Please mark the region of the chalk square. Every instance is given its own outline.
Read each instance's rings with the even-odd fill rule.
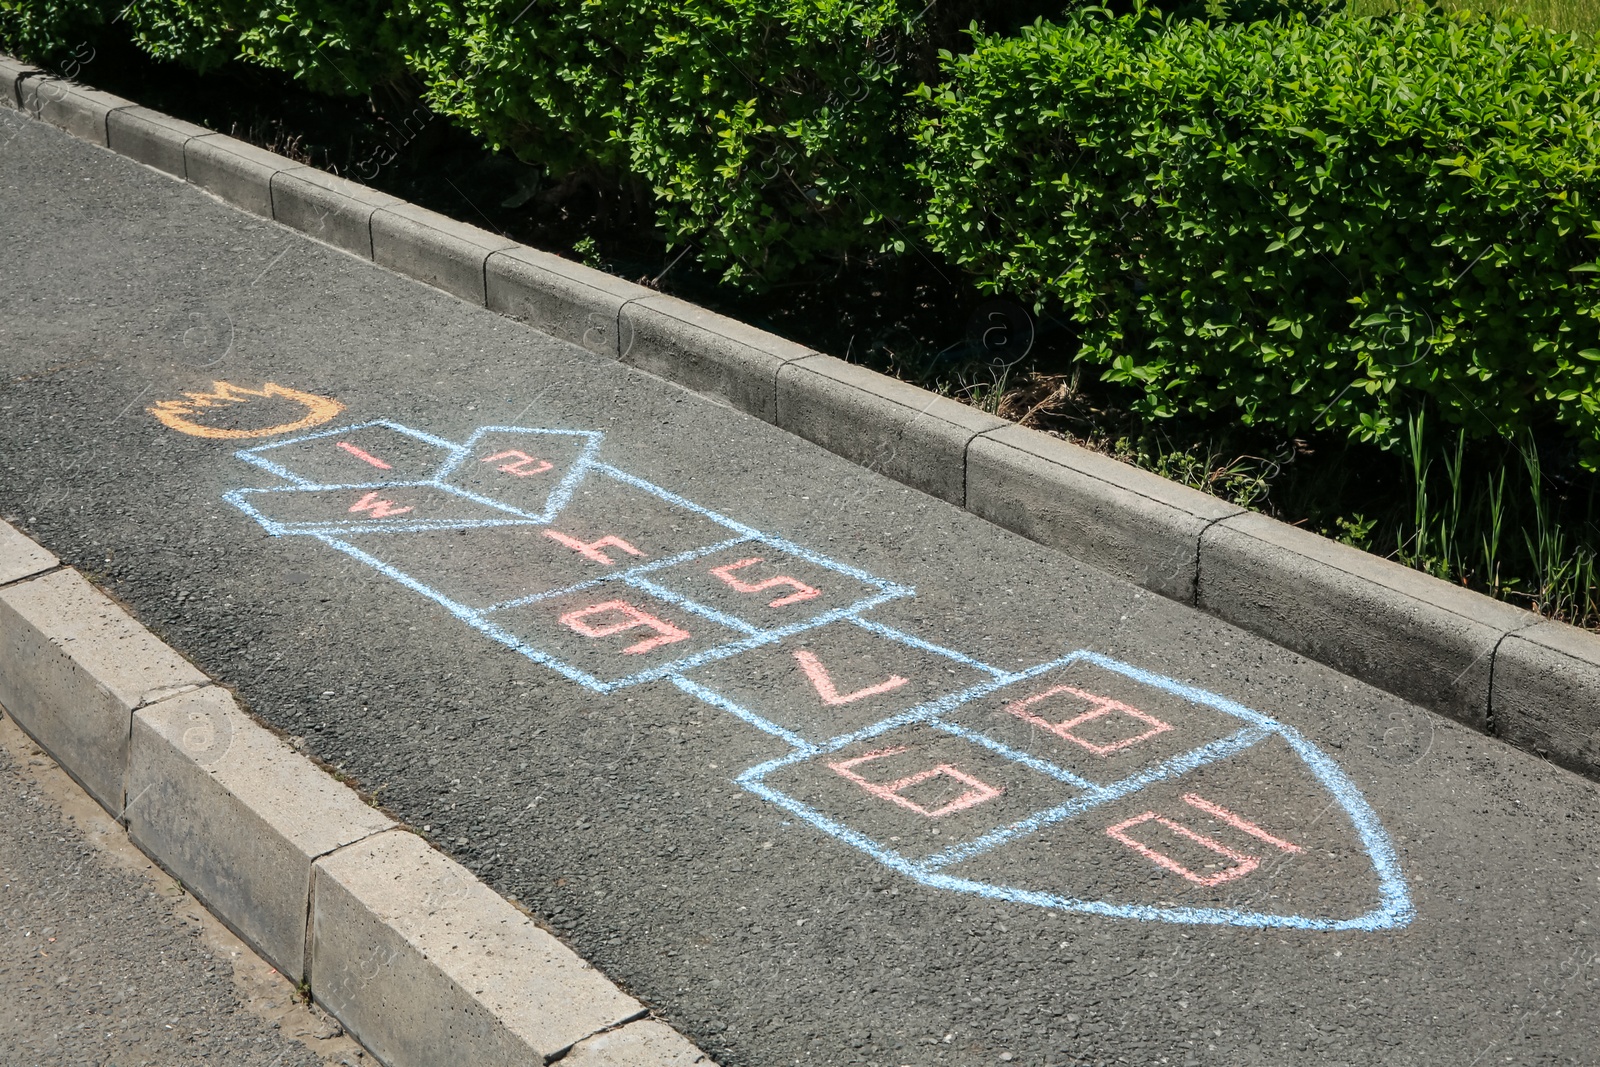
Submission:
[[[597,587],[556,596],[495,612],[485,618],[501,638],[511,638],[521,650],[590,687],[631,684],[666,676],[717,655],[737,654],[749,634],[674,604],[655,599],[621,583],[605,583]]]
[[[438,471],[438,481],[542,518],[552,519],[564,508],[576,486],[588,479],[587,466],[593,461],[602,437],[599,432],[505,427],[484,427],[473,434],[462,447],[461,451]]]
[[[992,676],[961,661],[887,637],[848,619],[828,623],[753,649],[734,658],[712,662],[689,673],[688,678],[718,698],[748,710],[817,745],[857,731],[882,720],[988,682]]]
[[[1109,785],[1229,736],[1246,727],[1247,723],[1218,709],[1083,659],[1014,682],[944,713],[942,718],[1101,785]]]
[[[241,451],[240,457],[281,477],[303,484],[325,486],[399,484],[429,481],[437,470],[457,453],[453,444],[389,422],[376,422],[317,433]]]
[[[428,483],[358,485],[328,488],[316,487],[289,487],[261,490],[236,490],[230,498],[274,533],[310,533],[405,532],[444,527],[479,527],[531,522],[523,516]]]
[[[492,612],[584,588],[626,583],[630,576],[645,575],[676,560],[711,551],[735,534],[703,517],[609,480],[583,484],[570,506],[551,524],[516,519],[512,524],[475,524],[409,532],[402,536],[369,533],[339,536],[365,554],[455,603],[479,611]]]
[[[759,540],[734,545],[720,551],[659,570],[649,577],[655,585],[745,620],[763,630],[784,632],[818,624],[910,592],[890,583],[819,556],[790,550]]]
[[[388,569],[391,576],[407,579],[455,604],[478,611],[491,611],[498,605],[561,594],[603,576],[605,568],[595,566],[546,536],[547,526],[527,522],[513,524],[449,527],[403,533],[371,533],[339,534],[337,538]],[[618,566],[611,577],[618,578],[626,568]]]
[[[763,784],[804,805],[812,816],[843,826],[871,840],[877,849],[917,863],[1025,819],[1035,812],[1068,802],[1084,793],[1080,786],[1051,777],[970,740],[921,723],[900,727],[786,765],[765,776]]]
[[[545,526],[542,535],[571,562],[566,572],[576,581],[597,578],[611,579],[622,573],[648,574],[706,554],[748,535],[709,516],[602,474],[582,479],[558,514]]]

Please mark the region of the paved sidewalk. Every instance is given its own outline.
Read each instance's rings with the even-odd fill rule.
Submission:
[[[238,1067],[364,1067],[369,1061],[332,1020],[297,1003],[293,988],[209,915],[169,877],[130,845],[119,827],[8,719],[0,719],[0,1065],[7,1067],[189,1067],[205,1063]]]
[[[312,242],[41,124],[0,111],[0,513],[112,593],[272,725],[353,778],[650,1005],[725,1066],[791,1064],[1561,1064],[1583,1062],[1600,1037],[1600,792],[1590,783],[852,465],[763,423]]]

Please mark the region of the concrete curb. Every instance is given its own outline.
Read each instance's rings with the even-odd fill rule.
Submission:
[[[289,225],[366,259],[716,399],[1000,525],[1172,599],[1198,607],[1293,651],[1590,776],[1600,776],[1600,638],[1258,515],[1069,443],[1001,421],[924,390],[837,360],[720,315],[303,167],[289,160],[56,79],[46,107],[33,69],[0,56],[0,101],[207,188],[230,203]],[[370,239],[359,236],[364,212]]]
[[[510,1067],[560,1059],[603,1067],[672,1067],[710,1063],[696,1048],[465,869],[395,823],[242,711],[231,697],[71,569],[5,523],[0,523],[0,708],[127,829],[130,839],[281,973],[303,986],[387,1067],[429,1067],[465,1063]]]

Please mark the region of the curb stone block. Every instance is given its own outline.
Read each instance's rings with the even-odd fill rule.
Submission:
[[[1477,728],[1485,730],[1493,653],[1504,635],[1532,624],[1538,616],[1400,565],[1260,515],[1245,513],[1212,526],[1202,538],[1198,606],[1233,624],[1393,694]]]
[[[377,209],[404,203],[397,198],[308,166],[278,172],[271,178],[271,199],[274,219],[309,236],[369,260],[373,258],[371,218]]]
[[[228,691],[211,687],[171,698],[134,713],[126,784],[129,837],[294,983],[303,979],[308,906],[313,861],[339,848],[396,825],[241,711]]]
[[[1063,550],[1074,557],[1169,598],[1193,604],[1199,565],[1199,536],[1212,523],[1243,511],[1218,499],[1089,450],[1018,426],[1010,425],[973,439],[967,453],[967,510],[1033,541]]]
[[[516,247],[513,241],[431,211],[400,201],[375,211],[371,219],[372,261],[481,306],[486,306],[486,261],[492,253]]]
[[[869,469],[958,506],[966,503],[965,464],[967,447],[975,436],[1009,426],[1005,420],[862,367],[822,354],[783,363],[777,370],[776,425]]]
[[[1600,636],[1560,623],[1543,621],[1505,637],[1495,655],[1490,702],[1491,731],[1506,741],[1591,778],[1600,778],[1600,715],[1596,706],[1596,694],[1600,692]]]
[[[571,1067],[715,1067],[711,1060],[685,1038],[665,1024],[652,1019],[644,1019],[629,1023],[621,1028],[594,1035],[575,1045],[560,1062]]]
[[[110,112],[107,121],[107,146],[112,150],[145,164],[180,178],[186,178],[185,147],[192,138],[210,136],[212,131],[142,107],[131,107]]]
[[[671,381],[768,422],[776,421],[776,379],[779,368],[790,362],[818,354],[812,350],[673,297],[656,295],[628,302],[620,311],[618,329],[618,356],[623,362]]]
[[[543,1063],[591,1035],[643,1015],[643,1009],[571,951],[465,870],[407,831],[390,831],[340,850],[316,863],[312,901],[311,985],[314,996],[388,1067],[430,1067],[446,1063],[490,1067]]]
[[[59,559],[6,523],[0,521],[0,587],[52,569],[59,565]]]
[[[617,326],[619,312],[627,302],[654,295],[649,289],[535,249],[519,246],[493,253],[487,261],[487,305],[490,310],[519,319],[544,332],[614,359],[618,355]]]
[[[107,93],[81,87],[65,80],[53,78],[31,78],[18,83],[18,97],[23,110],[84,140],[104,147],[108,145],[107,130],[108,115],[116,110],[135,106],[133,102]]]
[[[0,53],[0,106],[21,110],[20,84],[25,76],[43,74],[41,69]]]
[[[209,133],[189,139],[184,146],[184,163],[187,180],[241,209],[266,218],[272,218],[271,182],[274,175],[281,171],[295,169],[299,166],[288,159],[225,135]]]
[[[123,781],[134,708],[208,683],[208,679],[73,571],[60,571],[0,590],[0,706],[107,810],[120,819],[124,804]]]

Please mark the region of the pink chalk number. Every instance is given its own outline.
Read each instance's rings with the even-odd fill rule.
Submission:
[[[831,706],[842,706],[890,691],[906,684],[909,679],[893,674],[885,681],[844,694],[838,692],[828,671],[815,654],[805,650],[797,650],[794,656],[824,704]]]
[[[636,557],[643,557],[645,553],[618,537],[609,535],[588,543],[583,542],[573,537],[551,529],[546,529],[543,535],[595,562],[606,566],[614,565],[616,561],[601,549],[612,547]]]
[[[827,764],[836,773],[859,786],[868,793],[929,818],[938,818],[979,805],[1002,794],[1004,790],[990,785],[948,764],[942,764],[888,783],[875,783],[856,773],[853,768],[864,763],[900,754],[908,750],[905,746],[871,752],[851,759]],[[966,792],[938,808],[930,809],[902,795],[906,789],[942,776],[948,777],[968,787]]]
[[[368,493],[348,509],[349,513],[370,512],[373,518],[385,518],[406,513],[413,510],[411,506],[398,507],[395,502],[379,498],[378,492],[374,491]]]
[[[377,468],[387,470],[392,469],[391,465],[355,446],[345,441],[338,441],[336,446],[357,458]]]
[[[1148,811],[1109,827],[1104,832],[1110,837],[1167,870],[1203,887],[1213,887],[1248,875],[1261,864],[1260,857],[1231,848],[1210,836],[1191,829],[1154,811]],[[1234,866],[1210,875],[1199,874],[1171,857],[1129,835],[1128,830],[1151,821],[1158,823],[1174,833],[1233,862]],[[1182,797],[1184,802],[1285,853],[1302,853],[1302,847],[1282,839],[1227,809],[1190,792]]]
[[[513,461],[502,464],[496,469],[519,477],[526,477],[546,472],[554,468],[552,463],[516,450],[507,450],[481,459],[480,462],[490,463],[508,459]]]
[[[1021,719],[1082,747],[1098,757],[1106,757],[1172,729],[1171,725],[1129,705],[1111,698],[1097,695],[1066,685],[1059,685],[1045,691],[1007,705],[1006,710]],[[1149,728],[1138,734],[1112,743],[1098,744],[1073,734],[1073,729],[1114,713],[1124,715],[1146,724]],[[1091,710],[1065,721],[1052,723],[1029,710],[1035,705],[1062,694],[1087,702]]]
[[[633,655],[645,653],[665,645],[689,639],[692,635],[676,626],[649,614],[621,600],[613,600],[572,611],[560,616],[560,622],[582,635],[593,638],[607,637],[641,627],[654,631],[656,635],[621,649],[622,654]],[[608,624],[594,625],[588,621],[591,617],[618,613],[623,619]]]
[[[821,595],[821,591],[791,577],[778,575],[757,583],[746,583],[731,572],[764,562],[764,558],[752,557],[711,569],[710,573],[738,592],[745,593],[758,593],[775,588],[792,588],[795,592],[770,601],[768,607],[777,607],[812,599]]]

